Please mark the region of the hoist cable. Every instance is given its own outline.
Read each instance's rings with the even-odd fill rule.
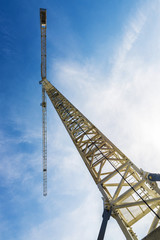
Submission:
[[[150,206],[141,196],[128,181],[112,163],[103,153],[96,144],[83,129],[77,121],[76,119],[71,123],[75,122],[79,127],[79,129],[83,130],[82,131],[88,138],[91,142],[93,145],[94,143],[94,145],[102,155],[112,166],[122,178],[131,188],[139,197],[147,206],[155,215],[159,220],[160,218],[160,217]],[[64,111],[72,118],[74,119],[74,116],[71,115],[67,108],[63,105],[62,100],[61,102],[57,108],[56,106],[56,108],[58,113],[58,107],[60,107],[60,106],[63,107]]]

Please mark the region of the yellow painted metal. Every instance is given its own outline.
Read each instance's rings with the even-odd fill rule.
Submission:
[[[76,108],[71,103],[48,81],[45,78],[42,83],[50,99],[69,134],[88,169],[103,196],[106,208],[112,207],[112,216],[116,219],[127,239],[135,240],[138,239],[132,229],[132,225],[142,220],[144,216],[150,212],[160,212],[160,190],[155,182],[150,182],[146,176],[145,172],[141,170],[132,162],[105,136]],[[154,223],[150,222],[152,230],[154,230],[159,222],[159,218],[155,215]]]

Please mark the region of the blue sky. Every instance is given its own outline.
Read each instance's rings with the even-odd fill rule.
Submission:
[[[40,73],[40,31],[39,8],[47,8],[47,75],[49,80],[120,149],[140,168],[153,172],[160,172],[160,154],[159,143],[160,129],[159,125],[160,119],[160,80],[160,0],[149,1],[139,0],[134,1],[122,0],[95,1],[97,0],[54,1],[48,0],[21,1],[17,0],[13,1],[6,0],[1,3],[0,16],[1,25],[0,30],[0,64],[1,68],[0,109],[1,113],[0,120],[0,153],[1,157],[0,166],[0,188],[1,192],[0,201],[0,239],[35,240],[58,240],[89,240],[96,239],[101,222],[102,206],[101,195],[76,150],[51,104],[48,99],[48,195],[45,199],[42,194],[41,117],[41,89],[39,82],[41,78]],[[112,240],[125,238],[115,221],[111,218],[107,229],[106,238]],[[145,219],[142,226],[135,228],[140,238],[146,234],[145,229],[149,220]]]

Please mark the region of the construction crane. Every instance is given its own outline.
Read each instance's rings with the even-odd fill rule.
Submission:
[[[47,115],[46,100],[46,96],[45,89],[43,83],[43,82],[46,78],[46,26],[47,28],[46,21],[46,9],[40,9],[40,19],[41,37],[41,79],[40,83],[42,84],[42,104],[41,102],[42,110],[42,149],[43,167],[43,195],[46,196],[47,194]]]
[[[42,9],[40,10],[41,28],[41,48],[42,56],[41,54],[42,67],[41,65],[42,73],[42,94],[45,90],[59,116],[79,153],[90,173],[94,181],[101,193],[103,198],[104,208],[102,224],[98,236],[97,240],[103,240],[104,238],[106,226],[110,216],[116,220],[124,234],[127,240],[138,240],[138,237],[131,227],[136,223],[142,223],[144,218],[148,213],[152,213],[154,216],[153,220],[149,222],[148,233],[152,232],[153,230],[157,228],[160,221],[160,190],[156,182],[159,177],[144,171],[140,169],[124,154],[101,132],[70,102],[46,79],[46,67],[42,64],[46,64],[46,51],[43,50],[46,48],[46,10]],[[45,97],[42,101],[42,108],[46,108]],[[44,134],[43,136],[43,142],[45,139]],[[45,73],[43,76],[43,69]],[[44,168],[45,172],[46,174],[46,168]]]

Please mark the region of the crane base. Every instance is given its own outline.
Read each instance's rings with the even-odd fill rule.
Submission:
[[[103,240],[104,238],[106,227],[111,215],[112,209],[108,210],[109,209],[104,208],[104,211],[102,216],[103,218],[99,234],[97,240]]]

